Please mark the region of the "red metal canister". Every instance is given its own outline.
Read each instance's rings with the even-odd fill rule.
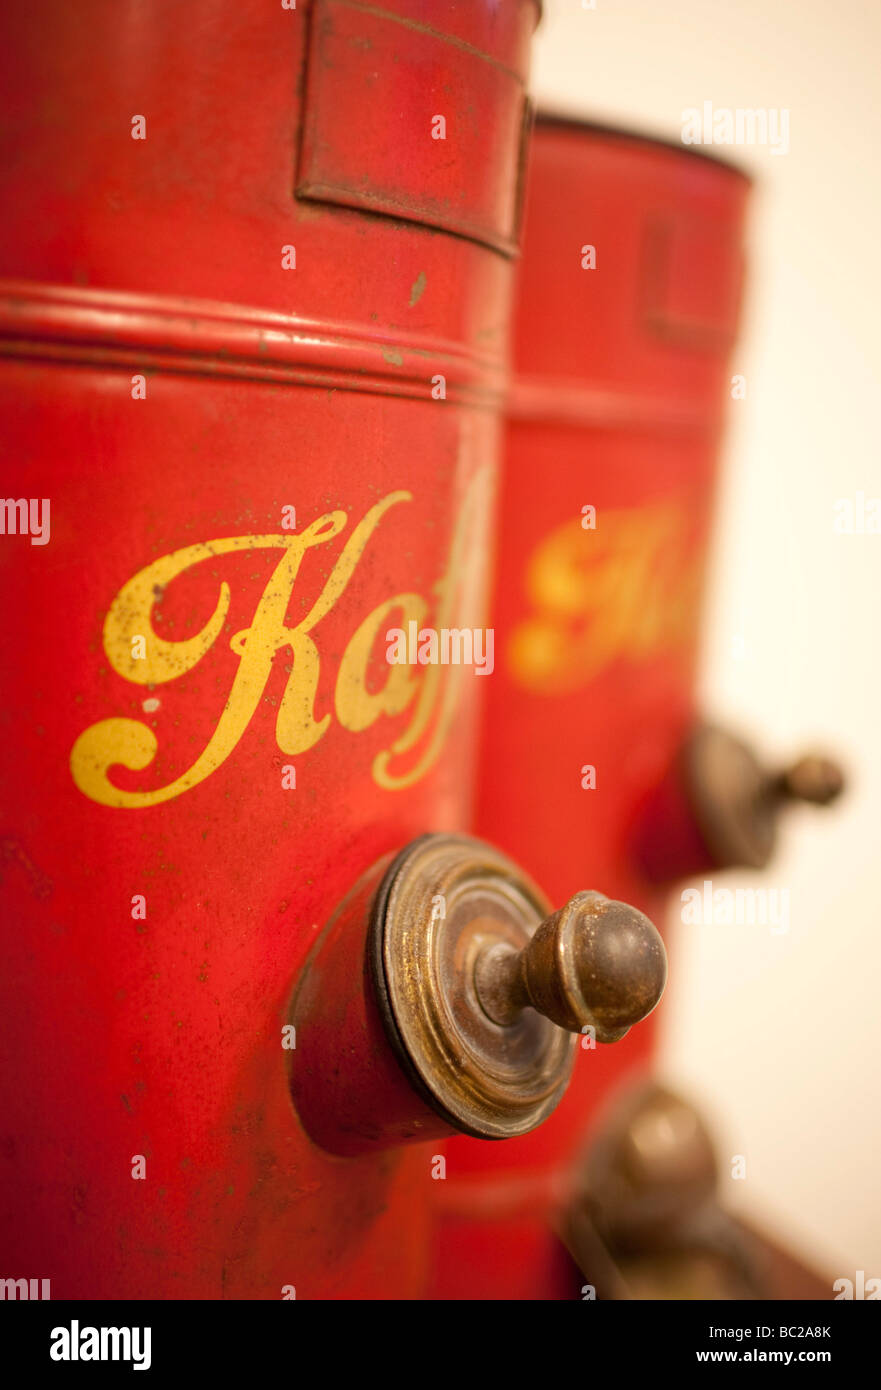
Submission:
[[[439,626],[480,625],[525,116],[524,73],[537,10],[534,0],[417,0],[128,4],[60,1],[7,9],[3,19],[2,147],[4,223],[0,317],[4,530],[0,545],[7,668],[2,712],[3,1056],[2,1275],[50,1279],[52,1298],[413,1297],[424,1287],[431,1158],[422,1147],[340,1160],[307,1139],[288,1096],[288,1004],[302,963],[331,912],[371,863],[423,832],[469,825],[477,695],[482,685],[466,667],[388,667],[383,634],[411,619]]]
[[[728,390],[727,360],[736,327],[742,276],[741,235],[749,181],[732,167],[672,145],[564,120],[538,119],[532,145],[515,334],[515,375],[506,436],[492,618],[496,636],[496,672],[487,694],[477,812],[477,831],[517,858],[555,900],[582,886],[623,898],[659,921],[664,899],[636,863],[632,842],[642,806],[666,772],[694,715],[693,688],[701,591],[713,497],[722,409]],[[548,1216],[566,1197],[566,1171],[600,1100],[652,1049],[651,1021],[611,1049],[584,1043],[567,1096],[543,1129],[489,1153],[464,1138],[451,1141],[436,1290],[457,1296],[550,1297],[576,1290],[570,1272],[553,1248]]]

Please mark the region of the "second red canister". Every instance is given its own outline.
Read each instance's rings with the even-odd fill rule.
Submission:
[[[476,830],[516,857],[554,899],[586,887],[632,903],[659,922],[665,896],[638,867],[633,836],[646,800],[665,775],[695,715],[694,687],[700,612],[724,407],[733,389],[728,360],[737,327],[743,270],[742,235],[750,182],[737,169],[679,146],[563,119],[538,118],[532,144],[515,328],[514,381],[508,413],[491,620],[495,630],[496,670],[486,692]],[[567,1171],[600,1101],[652,1052],[651,1020],[611,1049],[584,1038],[568,1095],[542,1130],[489,1152],[464,1138],[451,1141],[439,1239],[438,1291],[465,1297],[489,1285],[495,1297],[579,1296],[579,1282],[550,1231],[554,1213],[567,1198]]]

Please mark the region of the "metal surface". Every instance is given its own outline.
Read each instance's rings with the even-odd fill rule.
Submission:
[[[476,829],[521,864],[556,902],[564,902],[585,882],[661,921],[665,898],[636,860],[632,841],[646,801],[667,771],[695,717],[694,684],[701,600],[717,464],[743,270],[741,243],[749,182],[730,166],[635,136],[538,118],[531,152],[515,323],[514,378],[508,408],[492,611],[497,661],[484,712]],[[449,1142],[433,1290],[441,1296],[535,1298],[558,1296],[563,1275],[551,1228],[575,1156],[602,1100],[652,1052],[655,1014],[612,1049],[578,1047],[572,1083],[557,1110],[538,1131],[490,1152],[462,1138]],[[587,245],[595,247],[595,268],[583,268]],[[504,1242],[504,1260],[489,1253]]]
[[[670,770],[649,799],[633,842],[644,871],[656,881],[663,882],[714,868],[748,867],[761,870],[769,863],[776,847],[782,811],[796,801],[825,807],[835,801],[844,789],[844,775],[838,764],[823,755],[807,754],[779,773],[764,766],[751,746],[724,729],[700,722],[687,734]]]
[[[567,1242],[586,1277],[596,1282],[599,1298],[753,1298],[763,1296],[758,1247],[718,1203],[719,1172],[714,1145],[703,1118],[687,1100],[650,1079],[623,1091],[609,1107],[579,1168],[576,1188],[564,1225]]]
[[[510,860],[489,846],[462,836],[427,836],[399,861],[376,931],[377,975],[397,1038],[435,1106],[456,1129],[484,1138],[509,1138],[537,1127],[557,1105],[570,1078],[575,1041],[532,1008],[522,1008],[506,1023],[497,1022],[483,1009],[474,977],[482,954],[502,943],[520,953],[550,909],[538,891]]]
[[[642,913],[593,891],[577,893],[566,906],[539,924],[526,947],[518,950],[505,943],[487,946],[478,958],[475,973],[478,992],[485,1009],[497,1020],[505,1022],[530,1005],[562,1028],[583,1034],[589,1030],[602,1043],[619,1042],[634,1024],[642,1020],[658,1005],[666,980],[666,955],[657,929]]]
[[[420,837],[393,858],[375,864],[323,932],[302,973],[290,1016],[300,1042],[291,1067],[291,1089],[301,1120],[315,1141],[333,1153],[350,1154],[459,1130],[483,1139],[510,1139],[538,1127],[559,1103],[571,1075],[576,1041],[565,1032],[593,1029],[601,1042],[614,1042],[656,1005],[666,980],[666,957],[656,929],[641,913],[592,893],[581,893],[554,915],[542,895],[512,861],[488,845],[462,835],[434,834]],[[347,1061],[341,1065],[339,1038],[346,1038]]]
[[[51,499],[51,540],[42,547],[11,533],[0,538],[0,578],[9,664],[3,685],[0,836],[4,926],[0,1236],[6,1272],[51,1277],[53,1298],[209,1298],[415,1298],[426,1289],[430,1187],[424,1149],[331,1158],[306,1135],[290,1100],[288,1004],[320,927],[373,863],[427,829],[463,829],[470,822],[479,681],[467,667],[389,667],[381,638],[396,621],[479,628],[485,620],[485,575],[508,326],[526,64],[537,9],[531,1],[388,0],[378,5],[215,0],[209,3],[50,2],[4,8],[0,22],[0,163],[5,214],[0,289],[1,470],[8,495]],[[486,156],[476,163],[469,102],[479,111]],[[353,149],[366,178],[339,196]],[[431,138],[436,114],[446,115],[446,140]]]
[[[722,867],[745,866],[763,868],[769,861],[775,848],[780,812],[787,802],[800,801],[828,806],[843,791],[844,779],[839,767],[827,758],[808,754],[778,774],[763,767],[752,749],[727,731],[704,723],[691,732],[683,752],[691,811],[714,864]]]

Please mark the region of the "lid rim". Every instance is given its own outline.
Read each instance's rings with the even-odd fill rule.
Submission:
[[[671,138],[652,134],[635,127],[623,126],[544,108],[537,108],[535,115],[535,129],[565,129],[634,143],[638,145],[664,149],[689,159],[696,159],[739,177],[749,186],[754,186],[755,178],[738,163],[724,156],[709,153],[696,146],[683,144]]]

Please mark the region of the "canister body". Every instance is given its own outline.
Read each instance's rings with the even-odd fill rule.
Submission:
[[[2,1275],[51,1278],[52,1298],[418,1297],[427,1283],[431,1145],[342,1160],[308,1140],[289,1098],[289,1006],[301,966],[326,920],[371,863],[427,830],[469,827],[480,682],[469,668],[388,665],[385,633],[412,620],[439,628],[482,625],[524,124],[524,77],[535,4],[395,3],[129,5],[94,0],[21,9],[4,19],[5,230],[0,305],[4,493],[30,504],[0,539],[5,647],[2,760],[4,949]]]
[[[496,665],[483,720],[476,830],[518,859],[556,903],[580,889],[595,889],[633,904],[662,924],[664,899],[639,866],[633,843],[645,803],[669,770],[692,719],[700,608],[724,404],[732,390],[729,361],[741,295],[741,238],[748,181],[728,166],[672,146],[572,122],[538,118],[532,145],[515,325],[514,378],[507,422],[491,618],[495,631]],[[437,1288],[441,1295],[515,1297],[579,1296],[577,1277],[554,1246],[549,1224],[567,1199],[567,1175],[597,1108],[623,1076],[645,1064],[653,1047],[655,1015],[611,1048],[583,1038],[569,1092],[542,1129],[491,1154],[465,1139],[452,1140],[440,1231]]]

